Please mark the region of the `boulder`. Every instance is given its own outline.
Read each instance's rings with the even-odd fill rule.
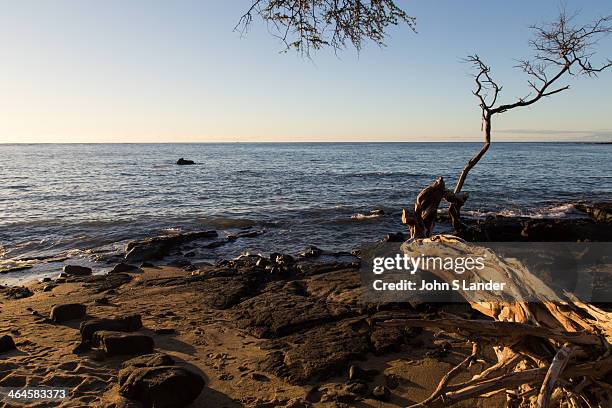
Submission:
[[[69,276],[88,276],[92,274],[92,269],[88,267],[76,265],[65,265],[63,269],[63,272],[67,274]]]
[[[138,357],[124,362],[118,376],[120,391],[121,396],[140,402],[144,407],[167,408],[178,408],[187,406],[198,397],[205,385],[205,381],[200,375],[181,367],[175,366],[171,357],[160,353]]]
[[[176,163],[178,165],[194,165],[195,163],[194,161],[185,159],[184,158],[180,158]]]
[[[29,288],[25,287],[10,287],[4,289],[5,298],[14,300],[18,299],[21,299],[29,297],[33,295],[33,293]]]
[[[108,356],[121,355],[131,355],[148,354],[152,353],[154,346],[154,342],[152,338],[143,334],[137,333],[132,333],[109,331],[96,331],[92,337],[92,346],[102,349]]]
[[[66,304],[56,305],[52,307],[50,314],[50,318],[53,322],[58,323],[62,323],[67,321],[80,319],[84,319],[86,315],[86,306],[82,304],[72,303],[74,304]]]
[[[142,328],[142,322],[140,314],[133,314],[113,319],[93,319],[81,323],[80,330],[82,341],[87,343],[92,341],[93,334],[97,331],[133,332]]]
[[[100,275],[96,275],[84,278],[85,279],[84,286],[91,289],[94,293],[103,293],[101,292],[111,293],[110,291],[115,289],[125,284],[130,282],[133,277],[126,273],[110,273],[112,274]]]
[[[11,336],[7,335],[2,335],[4,336],[0,336],[0,353],[3,353],[12,350],[16,349],[16,346]]]
[[[121,262],[113,267],[113,268],[109,273],[113,274],[114,273],[134,272],[139,270],[139,268],[133,265]]]

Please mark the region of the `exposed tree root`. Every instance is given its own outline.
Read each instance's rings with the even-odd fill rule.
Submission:
[[[459,291],[474,309],[493,319],[468,320],[448,315],[441,319],[427,320],[413,318],[382,321],[378,324],[434,328],[453,333],[474,343],[473,352],[444,376],[431,396],[412,407],[445,407],[466,399],[483,398],[505,393],[508,407],[534,406],[543,408],[552,406],[575,407],[605,407],[612,401],[612,386],[609,382],[612,374],[612,355],[610,348],[612,337],[612,315],[567,293],[561,300],[540,280],[517,261],[496,257],[490,251],[492,264],[470,277],[474,281],[494,280],[508,282],[508,289],[518,299],[539,297],[540,301],[501,301],[492,296],[475,299],[473,294]],[[453,236],[437,236],[430,238],[407,241],[402,248],[406,254],[422,254],[426,256],[437,256],[477,254],[487,249],[473,246]],[[479,346],[489,345],[494,347],[498,361],[466,382],[456,383],[451,382],[474,361],[478,359]],[[451,270],[428,270],[438,278],[447,281],[457,278]]]

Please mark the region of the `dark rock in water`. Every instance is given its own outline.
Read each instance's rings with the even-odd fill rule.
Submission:
[[[323,250],[320,249],[314,246],[310,246],[305,249],[305,250],[298,254],[298,257],[303,258],[310,258],[317,257],[323,254]]]
[[[155,267],[155,265],[149,262],[142,262],[140,265],[141,270],[143,268],[150,268]]]
[[[205,381],[200,375],[181,367],[175,366],[171,357],[163,354],[144,355],[124,362],[118,376],[121,395],[132,400],[139,401],[143,407],[168,408],[178,408],[187,406],[197,398],[205,386]]]
[[[53,306],[50,313],[50,318],[53,322],[58,323],[85,318],[86,314],[86,306],[82,304],[73,303],[75,304],[64,304]]]
[[[388,401],[390,398],[391,394],[389,390],[386,386],[382,385],[375,387],[373,391],[372,392],[372,396],[377,399],[383,401]]]
[[[211,230],[209,231],[204,231],[192,232],[154,237],[149,238],[139,241],[133,241],[127,244],[125,249],[126,253],[125,258],[128,262],[145,261],[162,258],[168,254],[172,248],[189,241],[200,239],[216,238],[218,235],[216,231]]]
[[[4,336],[0,336],[0,353],[3,353],[12,350],[16,349],[16,346],[11,336],[7,335],[2,335]]]
[[[183,158],[181,158],[175,163],[178,165],[194,165],[195,163],[195,162],[191,160],[187,160]]]
[[[93,319],[81,323],[80,328],[81,337],[83,342],[91,342],[93,334],[97,331],[107,331],[132,332],[142,328],[142,322],[140,314],[134,314],[114,319]]]
[[[87,276],[92,274],[92,269],[88,267],[76,265],[65,265],[63,269],[63,272],[70,276]]]
[[[121,262],[114,267],[113,268],[109,273],[116,273],[131,272],[138,271],[139,268],[133,265]]]
[[[397,233],[390,233],[386,235],[383,239],[384,242],[402,242],[406,241],[407,237],[407,235],[403,233],[399,232],[395,232]]]
[[[109,331],[97,331],[93,334],[91,343],[93,347],[96,347],[101,349],[109,356],[121,355],[148,354],[152,353],[154,346],[154,342],[152,338],[143,334]]]
[[[25,287],[10,287],[4,289],[5,298],[14,300],[18,299],[21,299],[29,297],[33,295],[33,293],[29,288]]]
[[[589,219],[535,219],[516,217],[490,217],[484,220],[472,220],[466,219],[466,228],[454,233],[467,241],[478,242],[572,242],[582,241],[607,242],[612,241],[612,228],[602,228],[602,223]]]
[[[41,283],[45,283],[53,281],[50,279],[52,278],[46,277],[44,279],[43,277],[40,281]]]

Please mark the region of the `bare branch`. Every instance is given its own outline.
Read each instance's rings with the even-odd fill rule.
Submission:
[[[284,43],[286,50],[293,49],[303,55],[309,55],[311,50],[317,50],[330,45],[335,51],[346,48],[349,44],[360,50],[365,40],[370,40],[383,47],[388,27],[405,24],[414,32],[416,19],[408,15],[391,0],[255,0],[249,9],[240,19],[234,30],[244,33],[248,31],[254,15],[258,15],[265,21],[273,25],[279,39]]]

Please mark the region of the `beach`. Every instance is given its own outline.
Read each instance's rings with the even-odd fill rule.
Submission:
[[[126,363],[135,355],[154,352],[169,356],[177,367],[184,367],[199,376],[205,384],[192,405],[206,407],[308,407],[313,406],[402,407],[427,399],[442,376],[470,354],[471,343],[452,332],[433,327],[387,327],[378,322],[409,319],[426,322],[450,316],[480,320],[484,317],[465,303],[365,303],[360,274],[360,249],[349,252],[327,251],[312,246],[294,254],[246,255],[213,263],[194,261],[190,253],[228,240],[216,231],[206,231],[169,234],[131,241],[119,258],[113,255],[104,270],[70,267],[50,278],[26,282],[24,286],[0,288],[2,319],[0,331],[13,339],[16,348],[2,353],[0,383],[3,387],[57,387],[69,389],[70,398],[59,401],[21,404],[26,406],[134,406],[119,383]],[[473,235],[528,241],[530,230],[539,241],[543,230],[553,234],[548,238],[581,241],[588,234],[609,240],[609,207],[599,205],[598,219],[590,216],[570,221],[499,218],[473,221]],[[102,339],[98,345],[85,345],[84,325],[101,319],[121,321],[137,318],[138,325],[131,328],[120,327],[122,332],[150,339],[143,349],[114,349]],[[480,360],[455,379],[466,382],[473,375],[494,365],[495,355],[490,344],[484,344]],[[481,406],[504,405],[502,393],[491,397],[462,400],[457,406]],[[52,308],[64,304],[83,307],[63,321]],[[406,238],[391,235],[380,238],[382,243],[398,245]],[[231,238],[231,242],[248,239],[248,228],[244,236]],[[517,225],[522,226],[523,233],[516,234]],[[19,406],[14,400],[3,406]]]

